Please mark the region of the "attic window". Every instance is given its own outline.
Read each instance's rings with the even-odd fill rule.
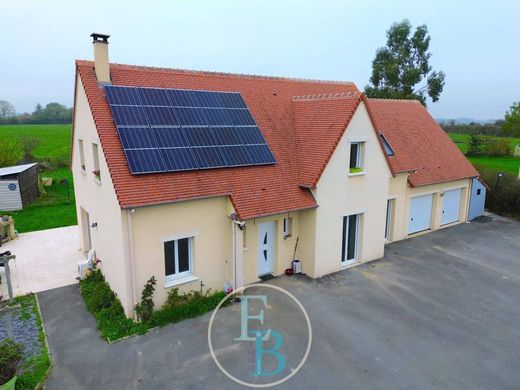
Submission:
[[[394,151],[391,147],[386,139],[383,134],[380,134],[381,139],[383,143],[384,148],[387,155],[388,156],[394,156]]]

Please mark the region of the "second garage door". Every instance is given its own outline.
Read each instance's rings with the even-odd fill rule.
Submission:
[[[447,191],[443,194],[442,201],[443,204],[441,220],[441,225],[452,223],[459,221],[460,210],[462,189],[456,189]]]
[[[424,195],[411,198],[410,214],[409,223],[408,233],[410,234],[418,232],[425,230],[430,229],[431,225],[432,203],[433,198],[433,194]]]

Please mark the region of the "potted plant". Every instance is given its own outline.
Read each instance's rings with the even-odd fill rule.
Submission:
[[[0,341],[0,390],[14,390],[17,377],[17,373],[23,358],[23,346],[8,338]]]

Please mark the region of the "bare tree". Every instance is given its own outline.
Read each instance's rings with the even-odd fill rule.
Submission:
[[[15,109],[13,105],[9,102],[8,101],[0,100],[0,118],[4,118],[3,119],[14,116],[15,114]]]

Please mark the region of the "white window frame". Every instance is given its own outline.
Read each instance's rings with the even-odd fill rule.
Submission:
[[[166,264],[164,269],[165,279],[165,283],[167,286],[172,284],[176,281],[193,275],[193,237],[182,237],[172,240],[168,240],[163,242],[163,251],[164,249],[164,243],[174,241],[174,248],[173,250],[175,270],[179,270],[178,241],[182,239],[188,239],[188,247],[189,267],[187,271],[179,272],[174,273],[166,276]]]
[[[349,156],[348,161],[349,165],[348,169],[349,175],[353,176],[357,175],[361,175],[365,173],[365,155],[366,141],[350,141],[349,144]],[[350,167],[351,160],[352,146],[357,144],[357,153],[355,167]],[[359,172],[352,172],[351,169],[359,169]]]
[[[78,139],[78,146],[80,158],[80,167],[82,172],[84,173],[86,172],[86,168],[84,150],[84,142],[82,139]]]
[[[363,213],[353,213],[342,216],[342,234],[341,263],[342,266],[347,266],[358,262],[359,249],[360,225],[360,221]],[[356,222],[356,230],[355,245],[354,256],[352,259],[348,259],[348,249],[347,251],[348,243],[348,238],[350,227],[349,217],[357,215]],[[345,231],[343,231],[344,218],[347,218],[347,223]],[[345,258],[343,258],[343,253],[344,251]]]
[[[92,143],[93,160],[94,170],[94,171],[98,171],[100,172],[99,149],[99,145],[96,143]],[[98,179],[98,177],[94,176],[94,180],[99,183],[101,182],[101,172]]]
[[[286,217],[284,218],[283,219],[283,238],[286,239],[290,238],[292,237],[293,223],[293,218],[291,217]]]

